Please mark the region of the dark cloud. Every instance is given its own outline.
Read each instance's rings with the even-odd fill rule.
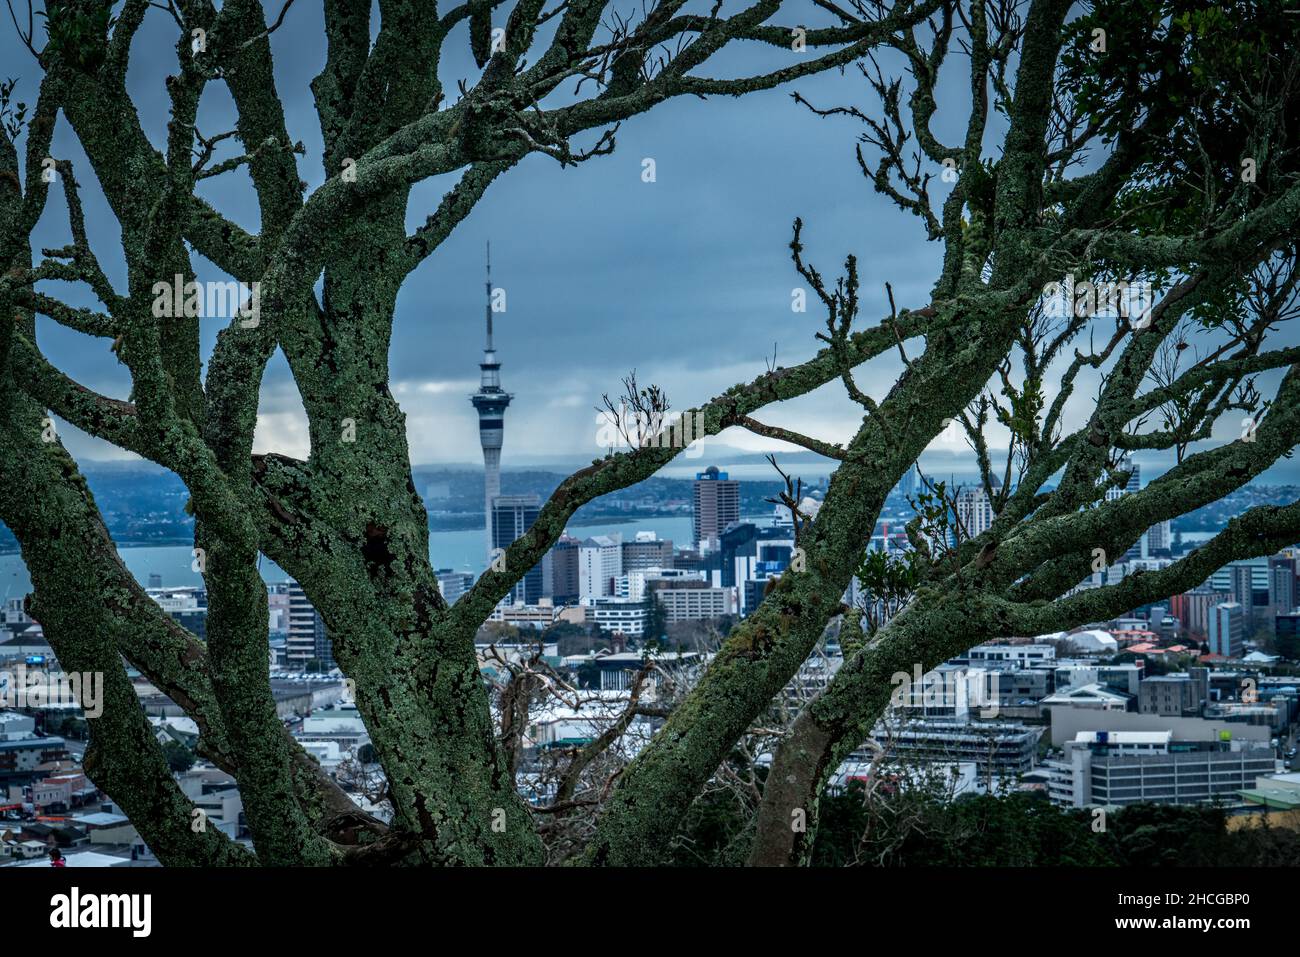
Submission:
[[[801,284],[788,259],[792,220],[803,217],[806,256],[832,277],[850,252],[859,258],[865,323],[885,311],[884,282],[891,282],[900,305],[924,305],[938,267],[939,247],[926,242],[919,223],[873,191],[852,157],[858,128],[851,120],[819,118],[795,103],[786,88],[737,99],[676,99],[622,125],[616,153],[566,170],[550,158],[533,155],[499,180],[465,222],[408,280],[399,297],[391,360],[395,391],[407,412],[415,462],[473,462],[478,456],[475,417],[469,402],[483,342],[483,246],[492,240],[494,283],[507,291],[507,312],[496,321],[504,385],[517,396],[507,415],[505,461],[583,460],[597,454],[595,408],[629,370],[666,387],[676,409],[688,407],[761,372],[775,351],[778,364],[790,365],[814,353],[821,320],[813,303],[804,315],[791,312],[791,290]],[[307,147],[299,169],[311,187],[321,183],[320,140],[309,83],[324,62],[319,6],[299,5],[273,40],[277,77],[292,135]],[[152,142],[162,144],[168,108],[163,83],[172,53],[174,25],[155,12],[137,38],[128,85]],[[40,342],[61,368],[93,388],[125,398],[130,380],[103,343],[42,323]],[[286,365],[279,357],[267,369],[259,444],[304,454],[305,425]],[[771,414],[770,420],[839,441],[852,435],[859,413],[833,385]],[[70,130],[60,126],[55,151],[74,160],[84,183],[92,239],[118,283],[124,278],[116,226]],[[870,90],[855,69],[798,82],[796,88],[817,105],[871,104]],[[245,173],[207,181],[204,194],[249,230],[258,228],[257,207]],[[958,141],[970,94],[958,68],[943,76],[934,128],[943,138]],[[200,129],[209,134],[233,127],[233,106],[222,84],[211,84],[200,113]],[[20,93],[33,100],[38,70],[9,30],[0,31],[0,60],[23,65]],[[729,54],[712,74],[771,68],[779,52],[749,45]],[[409,206],[409,226],[420,224],[455,179],[441,176],[414,189]],[[859,383],[881,397],[902,367],[891,354],[860,370]],[[449,90],[472,72],[467,49],[452,36],[441,72]],[[56,246],[67,240],[65,210],[57,200],[41,222],[37,243]],[[67,430],[69,444],[79,454],[107,458],[114,450]],[[222,323],[202,322],[205,353]],[[641,179],[645,159],[655,161],[655,183]],[[205,278],[221,278],[211,264],[199,263]],[[938,444],[935,452],[946,459],[961,452]],[[733,432],[730,445],[754,448]]]

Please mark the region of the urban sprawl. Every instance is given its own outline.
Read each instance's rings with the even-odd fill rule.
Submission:
[[[1298,550],[1227,565],[1193,590],[1070,633],[1016,637],[978,646],[928,672],[896,676],[893,704],[867,746],[847,758],[831,781],[838,788],[892,767],[877,760],[882,746],[897,763],[888,774],[939,771],[952,794],[1031,790],[1064,807],[1109,808],[1138,802],[1219,804],[1243,819],[1261,816],[1293,827],[1300,816],[1300,781],[1293,738],[1300,700]],[[582,694],[534,709],[525,732],[519,786],[529,799],[544,804],[553,797],[532,769],[547,750],[581,747],[617,718],[647,660],[657,665],[640,698],[652,703],[661,692],[658,676],[699,673],[731,623],[751,612],[797,553],[789,509],[756,519],[740,516],[740,483],[711,466],[694,481],[693,542],[683,548],[656,535],[563,537],[496,609],[479,633],[481,672],[490,685],[509,680],[510,664],[539,658]],[[130,822],[82,772],[86,712],[93,716],[94,676],[66,675],[19,598],[8,601],[0,625],[0,864],[44,866],[53,847],[72,865],[154,864]],[[291,581],[269,585],[270,675],[279,713],[297,741],[350,790],[367,812],[383,816],[386,808],[366,798],[381,775],[346,681],[334,664],[328,631],[299,586]],[[133,671],[136,692],[182,785],[208,825],[247,839],[238,789],[233,777],[194,756],[199,728],[179,707]],[[1164,523],[1077,587],[1094,588],[1141,569],[1162,568],[1175,558],[1169,527]],[[202,640],[207,610],[203,587],[169,587],[154,576],[147,591],[171,617]],[[492,548],[506,546],[535,520],[541,504],[529,496],[496,496],[490,523]],[[835,627],[786,691],[792,701],[807,700],[842,664]],[[957,515],[968,534],[979,534],[992,518],[986,493],[977,486],[957,493]],[[894,553],[908,548],[901,518],[881,519],[869,548]],[[438,582],[448,603],[472,586],[472,575],[443,569]],[[624,733],[632,754],[664,718],[637,716]],[[893,495],[894,513],[904,513],[914,475]],[[856,580],[844,600],[849,607],[869,601]],[[804,515],[816,514],[816,489],[799,506]]]
[[[1300,827],[1300,781],[1294,744],[1300,697],[1300,548],[1229,564],[1191,590],[1063,634],[1005,636],[932,668],[894,675],[893,702],[867,742],[846,758],[829,782],[837,790],[887,774],[892,787],[925,775],[945,782],[947,797],[1026,790],[1063,807],[1105,809],[1143,802],[1220,805],[1234,822]],[[528,701],[516,769],[518,789],[532,803],[548,806],[557,796],[554,757],[580,749],[619,722],[622,755],[631,759],[662,724],[675,699],[706,667],[734,622],[752,613],[774,581],[801,561],[796,522],[815,517],[822,499],[819,485],[757,517],[741,515],[741,482],[709,465],[692,482],[691,541],[680,545],[651,531],[590,536],[565,534],[495,608],[476,636],[481,677],[497,693],[524,671],[545,672],[550,693]],[[99,707],[96,675],[66,675],[20,597],[7,601],[0,616],[0,865],[45,867],[55,852],[68,867],[157,864],[129,821],[82,770],[87,724]],[[297,582],[268,585],[270,684],[279,714],[294,739],[369,813],[386,820],[383,777],[347,679],[336,667],[328,629]],[[202,759],[197,723],[138,672],[130,670],[139,701],[197,817],[194,826],[218,828],[236,840],[249,840],[236,780]],[[489,308],[480,389],[473,397],[484,458],[484,567],[506,560],[506,549],[538,520],[540,497],[501,494],[500,467],[505,412],[513,397],[502,390]],[[1095,556],[1092,573],[1076,590],[1109,585],[1136,571],[1165,568],[1188,549],[1165,521],[1149,530],[1123,556]],[[906,528],[925,479],[915,470],[893,491],[865,551],[902,561],[911,547]],[[791,713],[824,686],[842,665],[839,618],[784,692]],[[203,586],[172,586],[152,574],[146,590],[167,614],[201,641],[206,635],[207,598]],[[955,528],[974,538],[989,528],[994,512],[985,487],[957,487],[950,503]],[[437,575],[443,598],[453,604],[475,583],[472,573],[442,568]],[[855,576],[843,604],[879,616],[878,601]],[[1128,483],[1106,495],[1124,496],[1141,488],[1141,469],[1127,461]],[[770,763],[773,740],[756,749],[755,763]]]

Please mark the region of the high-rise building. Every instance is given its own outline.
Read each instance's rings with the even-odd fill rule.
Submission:
[[[915,466],[909,468],[903,475],[893,490],[894,494],[898,495],[906,499],[911,498],[915,493],[917,478],[917,471]]]
[[[300,584],[290,581],[288,585],[289,607],[289,617],[285,651],[286,662],[290,668],[305,670],[312,661],[323,671],[335,667],[331,643],[322,620],[308,599]]]
[[[1123,487],[1106,489],[1105,501],[1114,501],[1128,494],[1138,492],[1141,486],[1140,475],[1140,466],[1133,462],[1126,453],[1117,464],[1115,470],[1128,473],[1128,477]],[[1150,530],[1130,546],[1118,561],[1123,563],[1134,562],[1146,559],[1150,556],[1151,532]],[[1157,531],[1157,541],[1161,533]]]
[[[188,586],[167,588],[150,586],[146,591],[166,614],[201,640],[206,640],[207,604],[207,593],[203,587]]]
[[[579,557],[582,540],[564,534],[549,551],[549,595],[556,606],[576,603],[580,596],[579,567]],[[544,591],[547,591],[547,583],[544,576]]]
[[[494,347],[492,309],[492,288],[490,276],[490,243],[488,248],[485,315],[486,321],[486,343],[480,368],[481,372],[480,390],[470,398],[479,416],[480,441],[484,456],[485,474],[485,526],[489,561],[494,547],[493,520],[493,506],[500,493],[500,458],[503,441],[504,413],[514,396],[503,391],[500,384],[500,366]]]
[[[438,586],[444,600],[449,604],[455,603],[473,584],[474,576],[468,572],[459,572],[449,568],[443,568],[436,571]]]
[[[716,549],[722,533],[730,524],[739,520],[739,482],[728,478],[728,473],[722,472],[715,466],[711,466],[703,472],[697,474],[694,482],[693,499],[694,508],[693,521],[694,546],[709,551]]]
[[[337,667],[337,663],[334,657],[332,644],[321,616],[317,612],[316,619],[316,630],[314,638],[314,657],[320,671],[328,671]]]
[[[1140,471],[1140,466],[1132,460],[1126,452],[1115,467],[1117,471],[1128,473],[1128,477],[1123,487],[1108,490],[1106,498],[1112,500],[1126,494],[1138,492],[1141,488]]]
[[[1208,640],[1210,653],[1232,658],[1239,657],[1244,649],[1243,641],[1245,625],[1243,608],[1239,602],[1223,602],[1211,609]]]
[[[1294,556],[1283,553],[1270,557],[1268,566],[1269,576],[1269,604],[1273,615],[1288,614],[1297,607],[1297,562]]]
[[[1172,550],[1172,534],[1170,521],[1166,520],[1158,523],[1149,529],[1146,536],[1147,551],[1147,557],[1168,557]]]
[[[1279,652],[1290,658],[1297,657],[1291,649],[1296,648],[1295,641],[1300,638],[1300,610],[1287,614],[1278,614],[1275,619],[1275,635],[1279,642]]]
[[[974,538],[987,531],[992,524],[994,517],[992,506],[987,492],[983,485],[963,488],[958,492],[956,503],[956,512],[962,532],[966,538]]]
[[[289,582],[268,583],[268,607],[269,629],[271,634],[282,637],[286,635],[288,630],[290,605],[289,588]]]
[[[1254,618],[1254,610],[1256,602],[1255,570],[1252,565],[1244,563],[1234,563],[1229,566],[1230,574],[1230,591],[1233,601],[1241,606],[1244,631],[1253,631],[1255,623]]]
[[[585,605],[595,599],[614,596],[614,579],[623,573],[621,540],[610,536],[595,536],[585,540],[579,548],[578,569],[579,597]]]
[[[1232,599],[1230,593],[1207,587],[1199,587],[1190,591],[1170,597],[1170,612],[1181,621],[1189,636],[1198,640],[1207,639],[1210,619],[1214,606]]]
[[[623,573],[640,569],[657,568],[671,568],[673,564],[673,544],[671,540],[659,539],[654,531],[636,532],[635,540],[621,542]]]
[[[760,528],[752,523],[746,522],[735,525],[720,536],[720,545],[717,553],[720,558],[716,584],[723,587],[732,587],[745,577],[743,573],[737,575],[737,554],[757,554],[757,548],[751,545],[760,535]],[[743,571],[750,571],[747,565]]]
[[[540,499],[535,495],[505,496],[497,495],[490,513],[492,549],[505,549],[526,533],[536,520],[540,511]],[[536,604],[543,595],[543,570],[540,562],[527,572],[514,586],[507,601],[513,604]]]
[[[1233,580],[1238,568],[1248,568],[1252,569],[1250,578],[1252,591],[1259,596],[1260,604],[1265,603],[1268,586],[1268,569],[1266,556],[1236,561],[1217,569],[1210,577],[1209,584],[1217,590],[1230,592],[1234,590]]]
[[[1253,570],[1250,565],[1234,563],[1230,568],[1230,590],[1234,601],[1247,608],[1252,604],[1254,591],[1253,581],[1254,577]]]

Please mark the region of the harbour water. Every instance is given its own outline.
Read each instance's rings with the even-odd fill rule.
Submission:
[[[184,586],[201,584],[201,576],[192,568],[193,558],[191,547],[184,545],[121,547],[120,552],[126,565],[141,584],[147,584],[151,574],[158,574],[164,586]],[[486,564],[485,532],[479,529],[430,532],[430,556],[435,568],[446,568],[478,574]],[[672,540],[677,547],[688,546],[692,533],[690,515],[664,517],[640,518],[627,521],[570,526],[569,532],[576,537],[621,534],[624,540],[631,540],[640,531],[654,531],[660,538]],[[30,579],[19,555],[0,555],[0,600],[25,596],[30,589]],[[261,569],[263,578],[269,582],[284,581],[289,575],[267,559],[263,559]],[[767,517],[746,519],[766,523]]]

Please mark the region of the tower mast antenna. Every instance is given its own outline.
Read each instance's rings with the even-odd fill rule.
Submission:
[[[492,288],[491,281],[490,240],[488,240],[486,250],[485,310],[487,339],[486,340],[486,352],[493,352],[493,329],[491,303]]]

